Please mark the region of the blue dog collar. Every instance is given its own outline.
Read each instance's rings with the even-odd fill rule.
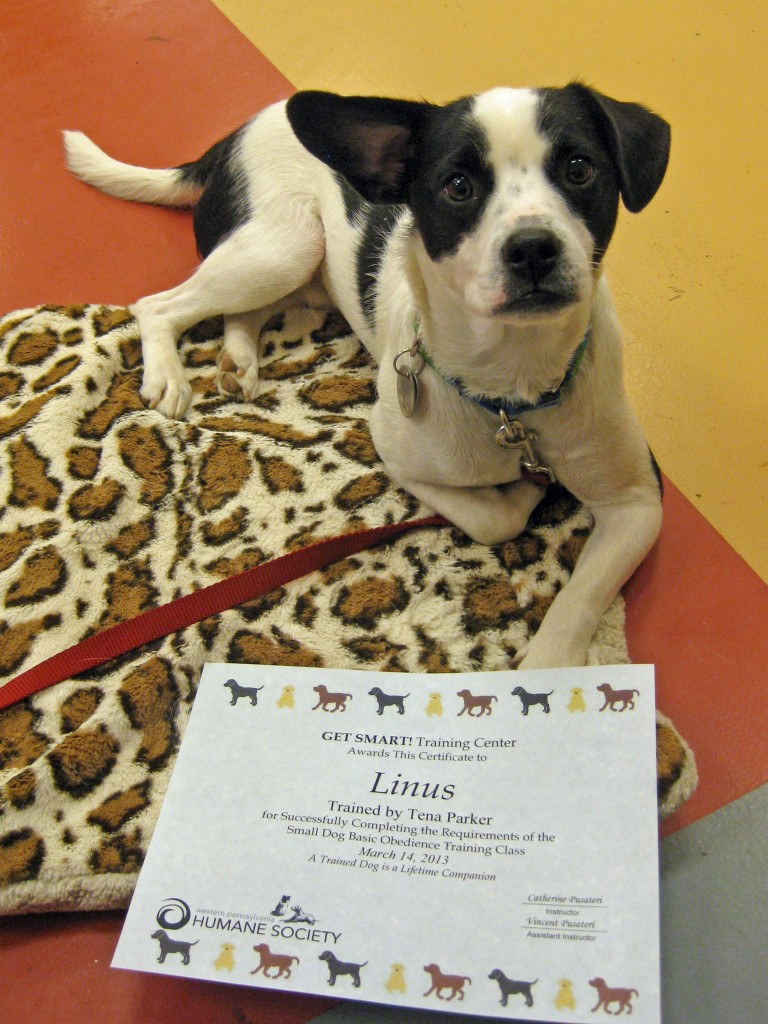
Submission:
[[[458,390],[462,397],[497,415],[503,413],[513,416],[557,405],[560,401],[564,390],[577,373],[587,347],[590,335],[590,327],[588,326],[583,339],[575,351],[563,376],[554,387],[541,393],[535,402],[516,402],[483,398],[470,393],[460,379],[443,374],[426,349],[420,336],[420,326],[417,319],[414,326],[417,341],[416,350],[423,360],[447,383]]]

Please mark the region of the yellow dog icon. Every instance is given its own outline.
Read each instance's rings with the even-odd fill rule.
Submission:
[[[276,703],[279,708],[293,708],[295,705],[294,693],[295,689],[293,685],[284,685],[280,696]]]
[[[559,989],[554,1002],[555,1007],[560,1010],[575,1010],[576,1006],[576,1002],[573,993],[573,984],[571,980],[565,979],[559,980]]]
[[[391,965],[391,974],[385,985],[386,990],[390,993],[400,993],[402,994],[406,992],[405,971],[405,966],[401,963],[395,963]]]
[[[429,701],[426,707],[425,712],[427,716],[442,716],[443,710],[441,696],[439,692],[429,694]]]
[[[567,710],[571,713],[582,712],[586,711],[586,704],[583,695],[583,689],[580,687],[573,687],[571,690],[571,699],[567,706]]]

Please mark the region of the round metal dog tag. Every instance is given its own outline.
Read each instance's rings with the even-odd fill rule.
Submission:
[[[413,371],[409,369],[397,369],[397,395],[400,408],[403,415],[407,418],[412,418],[414,414],[418,400],[419,387],[417,378]]]

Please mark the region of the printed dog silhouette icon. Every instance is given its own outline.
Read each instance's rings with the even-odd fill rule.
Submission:
[[[284,685],[280,696],[276,703],[279,708],[293,708],[295,705],[295,687],[292,685]]]
[[[471,984],[471,978],[465,976],[444,974],[436,964],[428,964],[423,969],[431,976],[431,987],[424,994],[425,998],[434,992],[439,1000],[445,998],[441,993],[448,988],[451,992],[446,1001],[450,1001],[458,995],[459,1000],[463,1000],[464,996],[463,990],[465,983]]]
[[[291,906],[292,916],[286,919],[286,923],[305,923],[311,926],[316,924],[316,918],[310,914],[304,911],[300,905],[296,904]]]
[[[582,712],[586,712],[586,705],[583,694],[583,689],[580,687],[573,687],[570,692],[571,694],[571,698],[567,706],[567,710],[572,713]]]
[[[554,1002],[555,1007],[560,1010],[576,1010],[576,1001],[573,992],[573,981],[566,979],[561,979],[558,983],[559,987]]]
[[[632,1006],[631,1002],[632,996],[639,996],[638,990],[626,988],[613,988],[608,986],[603,978],[597,977],[589,981],[590,985],[597,989],[599,998],[597,1004],[592,1008],[592,1012],[596,1012],[601,1007],[608,1013],[622,1014],[626,1008],[628,1013],[632,1013]],[[614,1012],[608,1007],[614,1002],[618,1004],[618,1009]]]
[[[525,1005],[529,1007],[533,1006],[532,986],[538,982],[538,978],[531,982],[521,981],[516,981],[508,978],[499,968],[492,970],[488,978],[497,982],[499,986],[501,994],[501,1006],[506,1007],[510,995],[522,995],[525,999]]]
[[[325,950],[319,955],[319,959],[327,963],[329,970],[329,978],[328,983],[331,987],[335,985],[337,977],[345,975],[351,975],[353,982],[353,987],[359,988],[361,984],[360,971],[368,962],[360,964],[340,961],[330,950]]]
[[[631,710],[635,707],[633,696],[639,696],[639,691],[635,689],[619,690],[614,690],[609,684],[605,683],[596,687],[598,691],[602,692],[605,700],[603,706],[598,710],[603,711],[609,707],[613,711],[621,712],[628,709]]]
[[[318,694],[318,701],[312,710],[316,710],[321,707],[323,711],[333,712],[346,710],[346,700],[352,699],[352,695],[347,693],[331,693],[322,683],[313,688]]]
[[[257,696],[259,691],[264,688],[263,686],[254,688],[242,687],[235,679],[230,679],[223,685],[231,690],[231,695],[230,705],[235,706],[240,698],[246,698],[250,699],[251,706],[257,706]]]
[[[159,963],[164,963],[167,956],[171,954],[177,954],[181,955],[183,964],[187,966],[190,962],[190,950],[192,946],[198,944],[198,940],[191,942],[172,939],[163,929],[158,929],[150,937],[158,941],[160,949],[160,954],[158,958]]]
[[[214,960],[213,965],[216,970],[227,970],[230,972],[234,969],[235,965],[234,957],[235,947],[233,943],[223,943],[218,957]]]
[[[402,994],[406,993],[405,970],[405,966],[401,963],[393,963],[390,968],[391,972],[389,977],[385,985],[386,990],[390,993],[396,992]]]
[[[401,695],[391,695],[383,693],[379,687],[374,687],[369,691],[369,695],[376,698],[378,705],[377,715],[382,715],[386,707],[390,706],[394,706],[398,708],[398,714],[402,715],[405,713],[404,700],[411,694]]]
[[[442,699],[442,695],[438,691],[433,693],[429,694],[429,700],[425,710],[425,712],[428,717],[437,716],[442,716],[443,712]]]
[[[550,707],[548,699],[554,691],[550,691],[547,693],[538,693],[532,694],[527,692],[520,686],[518,686],[511,692],[513,696],[518,696],[522,703],[522,711],[523,715],[527,716],[531,706],[541,705],[545,714],[550,714]]]
[[[261,970],[266,978],[278,978],[284,976],[290,979],[292,965],[301,963],[299,958],[293,955],[273,953],[265,942],[252,947],[259,954],[260,960],[259,964],[250,974],[255,975]],[[270,974],[270,969],[274,969],[278,973]]]
[[[457,696],[461,697],[464,705],[462,709],[458,714],[460,716],[467,712],[470,716],[477,717],[484,715],[491,715],[492,711],[491,703],[497,701],[496,695],[473,695],[467,688],[457,692]]]

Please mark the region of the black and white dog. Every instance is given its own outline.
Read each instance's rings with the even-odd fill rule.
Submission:
[[[226,334],[217,372],[220,389],[251,400],[258,387],[258,337],[266,321],[282,307],[299,304],[338,307],[378,363],[378,399],[370,417],[373,440],[391,478],[477,540],[489,544],[512,538],[524,528],[548,481],[557,479],[592,511],[596,523],[568,585],[561,590],[519,662],[525,668],[581,664],[601,614],[656,540],[662,511],[655,464],[624,395],[620,330],[600,266],[616,222],[619,198],[630,211],[641,211],[659,189],[667,166],[670,132],[666,122],[640,105],[612,100],[579,83],[560,89],[496,89],[443,106],[304,91],[265,110],[193,163],[162,171],[139,168],[113,161],[81,133],[65,132],[68,166],[76,175],[114,196],[146,202],[195,206],[195,232],[204,263],[178,288],[141,299],[132,307],[141,328],[144,360],[142,395],[148,405],[170,417],[183,417],[192,393],[176,350],[179,334],[204,318],[224,313]]]

